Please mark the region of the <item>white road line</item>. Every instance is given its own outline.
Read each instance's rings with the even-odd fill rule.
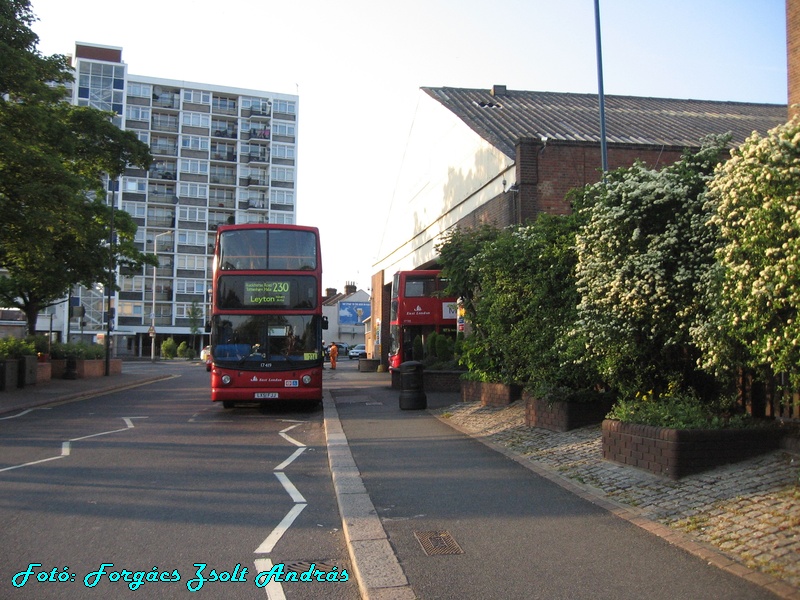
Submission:
[[[43,407],[41,408],[27,409],[17,414],[9,416],[4,417],[0,417],[0,420],[6,420],[20,417],[35,410],[50,410],[50,407]]]
[[[303,511],[307,504],[295,504],[292,508],[278,525],[254,552],[256,554],[263,554],[270,553],[282,536],[289,528],[299,514]]]
[[[8,467],[0,469],[0,472],[3,472],[34,465],[70,456],[71,452],[71,443],[109,434],[125,431],[134,427],[132,419],[139,418],[148,418],[146,417],[124,417],[123,420],[126,424],[125,428],[107,431],[71,439],[62,443],[62,447],[60,455]]]
[[[274,474],[278,479],[281,483],[286,491],[290,496],[295,503],[308,503],[302,495],[283,472],[275,472]]]
[[[288,466],[306,450],[306,446],[298,448],[293,454],[274,469],[276,471],[282,471]]]
[[[264,588],[269,600],[285,600],[285,596],[281,584],[272,579]],[[271,559],[256,559],[254,562],[257,572],[267,572],[271,570],[273,566]]]
[[[289,431],[294,428],[300,424],[295,424],[279,432],[279,435],[291,443],[299,447],[305,447],[305,445],[289,436],[285,432]]]

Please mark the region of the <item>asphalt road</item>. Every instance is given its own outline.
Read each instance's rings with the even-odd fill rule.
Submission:
[[[300,412],[291,407],[262,410],[253,406],[227,410],[209,401],[208,374],[200,365],[177,364],[176,378],[116,393],[30,412],[17,418],[0,421],[0,599],[141,598],[332,598],[346,600],[358,598],[357,582],[301,582],[258,588],[256,572],[280,564],[301,574],[313,564],[325,575],[350,569],[328,467],[321,409]]]

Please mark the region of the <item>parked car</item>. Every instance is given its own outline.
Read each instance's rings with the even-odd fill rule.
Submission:
[[[205,363],[206,369],[207,371],[211,371],[212,365],[212,358],[210,346],[205,346],[201,351],[200,357],[202,362]]]
[[[358,344],[348,351],[348,356],[350,360],[363,358],[367,358],[367,354],[365,344]]]
[[[335,342],[325,347],[325,354],[324,359],[327,361],[330,357],[330,349],[331,345],[336,345],[339,351],[338,356],[341,358],[348,355],[351,348],[349,344],[339,342]]]

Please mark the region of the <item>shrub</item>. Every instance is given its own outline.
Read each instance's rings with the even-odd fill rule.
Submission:
[[[97,359],[104,358],[105,354],[105,346],[98,344],[88,344],[81,341],[76,343],[53,343],[51,346],[51,359],[64,359],[68,358],[83,359]]]
[[[162,342],[161,347],[161,355],[163,358],[172,359],[176,357],[177,351],[177,345],[173,338],[171,337]]]
[[[412,348],[412,359],[416,361],[421,361],[424,356],[424,348],[421,336],[417,336],[413,339]]]
[[[13,359],[18,359],[24,356],[36,355],[36,351],[33,342],[13,337],[9,337],[0,339],[0,358]]]
[[[184,341],[179,344],[177,348],[176,353],[179,358],[186,358],[187,356],[187,352],[189,348],[188,343]]]
[[[638,395],[634,398],[618,400],[607,417],[625,422],[679,429],[716,429],[728,427],[742,427],[751,426],[755,423],[745,414],[739,414],[734,411],[735,400],[722,400],[712,404],[701,400],[695,395],[688,393],[661,396],[657,399],[651,393]]]

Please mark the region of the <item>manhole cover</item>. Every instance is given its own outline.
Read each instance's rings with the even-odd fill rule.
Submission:
[[[428,556],[463,554],[463,551],[448,531],[422,531],[413,533]]]

